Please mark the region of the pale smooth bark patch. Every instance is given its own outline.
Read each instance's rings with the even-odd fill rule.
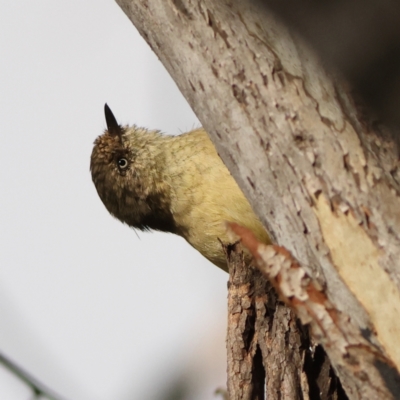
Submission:
[[[343,280],[365,308],[371,319],[379,341],[383,346],[387,355],[396,365],[400,371],[400,348],[399,344],[400,326],[400,295],[395,284],[391,280],[387,273],[379,265],[379,259],[382,252],[371,240],[349,209],[345,214],[339,209],[333,212],[325,197],[321,194],[316,201],[315,211],[319,219],[324,240],[328,247],[334,264]]]

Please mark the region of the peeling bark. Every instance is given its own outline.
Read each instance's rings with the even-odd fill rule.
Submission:
[[[346,392],[351,398],[366,399],[388,399],[393,398],[380,373],[381,366],[385,365],[386,370],[396,370],[390,359],[386,358],[372,345],[368,342],[346,314],[335,309],[317,281],[313,280],[287,250],[277,245],[267,245],[258,242],[252,232],[235,224],[230,224],[231,229],[240,236],[243,243],[252,253],[262,273],[270,281],[282,300],[295,312],[303,324],[310,326],[312,337],[324,346],[335,369],[339,373]],[[398,382],[396,393],[398,392],[400,382]]]
[[[334,349],[352,360],[355,347],[362,375],[366,370],[372,378],[364,384],[381,389],[385,399],[398,396],[400,377],[400,266],[400,183],[398,150],[391,131],[371,121],[368,113],[357,105],[347,85],[325,71],[309,48],[262,7],[251,1],[171,0],[116,0],[164,64],[210,135],[219,153],[275,241],[290,251],[308,276],[322,291],[325,300],[339,317],[335,326],[344,338],[351,338],[351,346]],[[337,371],[350,398],[364,398],[356,378],[337,366]],[[342,344],[325,342],[316,334],[329,354],[327,346]],[[379,357],[363,350],[365,346],[373,349]]]
[[[228,287],[228,328],[227,339],[228,361],[228,395],[230,400],[262,400],[266,399],[295,400],[315,399],[326,400],[348,400],[332,368],[329,360],[321,347],[311,343],[308,333],[299,323],[293,310],[278,299],[277,293],[259,271],[252,266],[245,265],[240,245],[227,246],[228,261],[230,272]]]

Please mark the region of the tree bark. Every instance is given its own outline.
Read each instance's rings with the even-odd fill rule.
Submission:
[[[258,0],[263,4],[267,6],[278,15],[282,20],[305,38],[325,63],[339,71],[349,82],[366,103],[372,106],[377,115],[393,125],[400,127],[400,115],[398,111],[400,107],[400,3],[392,0],[364,0],[312,2],[305,0]],[[399,130],[397,136],[399,141]]]
[[[210,135],[219,153],[275,241],[291,252],[306,275],[312,279],[321,295],[321,306],[331,318],[326,330],[312,331],[323,346],[338,346],[328,355],[350,399],[366,398],[358,383],[361,374],[365,385],[378,390],[377,399],[396,398],[400,392],[400,267],[400,183],[398,150],[391,131],[384,127],[370,123],[369,115],[357,107],[347,85],[327,73],[311,50],[256,2],[241,0],[234,1],[188,0],[116,0],[164,64]],[[330,329],[337,329],[344,341],[331,342]],[[352,377],[349,359],[358,364],[358,377]],[[353,349],[362,349],[355,358]]]
[[[307,330],[299,323],[294,312],[279,300],[275,291],[259,270],[250,265],[246,265],[239,244],[226,247],[230,275],[228,286],[228,331],[227,335],[228,365],[228,399],[233,400],[264,400],[267,392],[268,399],[293,400],[315,399],[326,400],[348,400],[322,347],[312,343]]]

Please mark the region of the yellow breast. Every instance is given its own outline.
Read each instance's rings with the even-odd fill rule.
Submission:
[[[171,180],[171,208],[176,224],[180,227],[182,236],[204,256],[216,265],[225,270],[227,269],[225,256],[218,238],[224,243],[230,243],[225,226],[226,221],[235,222],[253,231],[257,238],[264,243],[269,243],[269,238],[267,233],[233,178],[221,160],[207,134],[202,128],[183,135],[175,137],[167,160],[168,170],[167,174]]]

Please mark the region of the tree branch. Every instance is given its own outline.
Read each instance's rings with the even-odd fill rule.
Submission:
[[[49,388],[25,370],[3,354],[0,353],[0,363],[2,364],[10,371],[28,386],[32,389],[35,397],[44,396],[51,400],[61,400],[65,399],[55,392]]]

